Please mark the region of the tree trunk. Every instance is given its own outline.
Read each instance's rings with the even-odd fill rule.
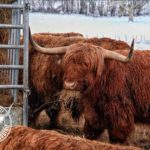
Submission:
[[[132,21],[133,23],[134,19],[134,7],[132,6],[130,7],[128,13],[129,11],[129,22]]]

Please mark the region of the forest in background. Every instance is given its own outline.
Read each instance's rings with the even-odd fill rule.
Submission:
[[[150,15],[150,0],[32,0],[30,1],[31,5],[32,12],[43,12],[47,13],[64,14],[82,14],[90,16],[98,17],[99,16],[119,16],[119,17],[123,16],[127,16],[131,15],[131,18],[132,16],[146,15]],[[132,19],[132,18],[129,19],[133,20]]]

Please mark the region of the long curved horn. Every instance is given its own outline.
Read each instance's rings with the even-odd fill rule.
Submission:
[[[32,46],[38,51],[42,53],[49,54],[62,54],[66,53],[66,51],[71,47],[69,46],[60,47],[50,48],[45,48],[40,46],[34,41],[32,37],[30,27],[29,29],[29,40]]]
[[[134,48],[134,40],[133,38],[130,50],[128,56],[125,56],[113,51],[108,50],[104,49],[104,58],[111,58],[117,60],[121,62],[129,62],[132,57]]]

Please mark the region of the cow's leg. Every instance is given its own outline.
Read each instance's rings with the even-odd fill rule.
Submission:
[[[84,104],[84,114],[85,118],[84,131],[85,137],[92,140],[97,138],[104,130],[104,126],[101,123],[99,117],[95,111],[94,107],[89,102],[86,104]]]
[[[57,104],[57,108],[49,107],[51,108],[46,109],[46,112],[50,118],[50,124],[49,129],[53,129],[57,127],[57,120],[60,108],[59,104]]]
[[[109,137],[111,142],[124,142],[127,138],[133,129],[134,127],[134,115],[132,107],[132,105],[125,103],[127,102],[116,101],[112,101],[107,105],[107,109],[106,110],[107,114],[106,118],[108,119],[108,129]]]
[[[42,99],[43,97],[43,96],[37,93],[36,90],[35,91],[32,87],[31,89],[31,94],[29,96],[29,126],[36,127],[36,121],[39,114],[39,112],[35,113],[33,112],[38,108],[44,103]]]
[[[50,117],[50,124],[49,128],[52,129],[57,127],[57,119],[59,114],[60,108],[61,107],[60,104],[59,98],[56,94],[56,97],[55,95],[52,102],[51,100],[52,103],[51,104],[46,110],[47,115]]]

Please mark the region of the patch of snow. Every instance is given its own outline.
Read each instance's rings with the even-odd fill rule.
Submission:
[[[4,121],[5,117],[0,116],[0,123],[1,125]]]
[[[150,41],[150,34],[149,30],[150,26],[150,16],[140,17],[135,17],[135,21],[133,22],[128,22],[128,17],[89,17],[82,15],[63,15],[49,14],[35,13],[31,13],[30,16],[30,25],[32,33],[47,32],[59,33],[72,32],[77,32],[81,33],[86,37],[108,37],[116,39],[118,39],[126,41],[130,43],[134,37],[136,42],[135,48],[136,46],[136,49],[150,49],[150,43],[145,41]]]
[[[53,8],[56,9],[61,6],[61,3],[56,1],[54,4]]]

